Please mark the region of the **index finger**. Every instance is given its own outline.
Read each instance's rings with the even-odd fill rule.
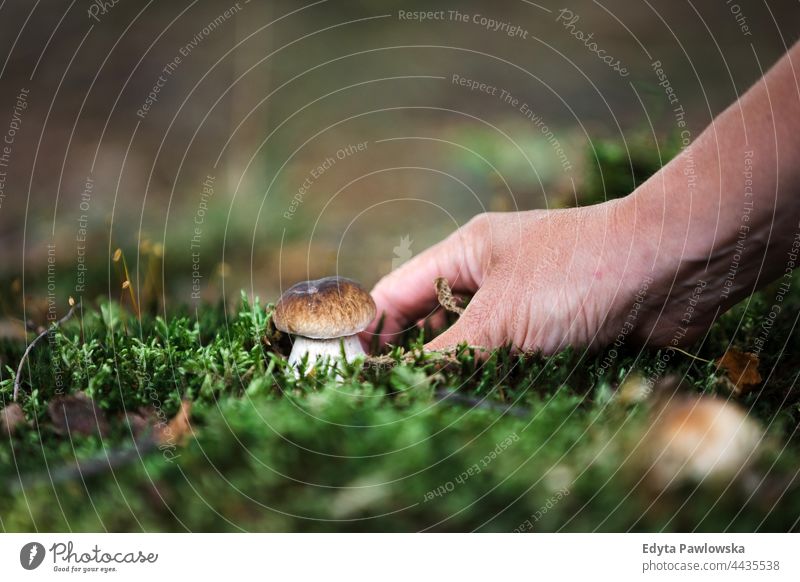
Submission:
[[[402,265],[381,279],[371,292],[376,304],[378,316],[364,333],[367,339],[373,335],[382,315],[384,319],[379,339],[381,344],[391,340],[413,323],[429,314],[438,305],[434,283],[436,277],[444,277],[455,292],[472,293],[478,289],[483,278],[480,253],[481,244],[461,228],[448,237]]]

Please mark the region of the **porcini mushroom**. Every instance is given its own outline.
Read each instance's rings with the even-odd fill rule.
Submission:
[[[760,425],[748,416],[742,408],[735,403],[714,397],[681,395],[673,398],[655,411],[656,418],[641,446],[645,456],[646,464],[650,465],[650,480],[661,489],[688,481],[708,481],[729,479],[744,469],[756,459],[763,435]]]
[[[296,368],[306,355],[311,366],[319,360],[333,361],[344,353],[345,360],[350,362],[356,357],[365,353],[357,334],[365,329],[376,315],[376,306],[370,294],[356,282],[343,277],[333,276],[297,283],[284,292],[276,305],[273,320],[277,329],[294,336],[293,346],[288,362]]]

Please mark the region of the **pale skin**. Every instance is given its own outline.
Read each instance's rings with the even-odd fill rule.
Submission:
[[[626,342],[659,346],[685,346],[702,335],[719,315],[764,285],[782,278],[793,266],[789,257],[795,237],[800,235],[800,42],[735,103],[720,114],[684,151],[627,197],[583,208],[482,214],[380,280],[372,291],[379,312],[384,314],[381,342],[392,342],[402,330],[430,314],[437,304],[433,282],[437,276],[447,278],[456,293],[474,295],[465,312],[451,328],[425,345],[428,350],[449,350],[462,343],[488,348],[511,344],[516,350],[553,353],[568,346],[598,347],[612,343],[624,329]],[[377,319],[365,334],[374,333]]]

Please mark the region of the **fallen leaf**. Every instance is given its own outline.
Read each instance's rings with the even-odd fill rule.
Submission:
[[[25,416],[20,405],[16,403],[14,403],[0,410],[0,434],[8,436],[13,435],[18,427],[25,423]]]
[[[761,383],[762,378],[758,370],[759,359],[757,355],[748,352],[744,352],[734,349],[728,349],[722,357],[715,360],[718,368],[723,368],[726,374],[723,380],[725,385],[731,392],[737,396],[745,394],[751,391]]]
[[[60,396],[53,399],[48,406],[48,413],[56,433],[64,435],[71,434],[106,436],[110,429],[104,412],[85,393],[79,392],[71,395]]]
[[[158,426],[154,432],[154,440],[161,445],[185,445],[191,436],[193,431],[190,423],[190,418],[192,405],[192,401],[188,400],[182,400],[180,409],[172,419],[165,425]]]

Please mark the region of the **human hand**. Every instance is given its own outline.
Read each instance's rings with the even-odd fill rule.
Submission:
[[[493,348],[508,344],[519,350],[552,353],[569,346],[588,346],[609,343],[620,331],[646,275],[622,201],[612,201],[594,206],[563,210],[481,214],[441,242],[412,259],[382,279],[372,291],[380,315],[385,314],[380,343],[389,342],[408,326],[431,314],[437,304],[434,281],[438,277],[446,278],[455,293],[474,294],[464,313],[452,327],[426,345],[429,350],[445,350],[464,342],[474,346]],[[365,333],[375,333],[376,322]]]
[[[390,341],[407,326],[430,314],[436,306],[434,279],[444,276],[456,292],[476,294],[457,323],[425,347],[442,351],[461,342],[491,348],[510,343],[518,349],[554,352],[569,345],[576,347],[609,344],[623,334],[626,339],[658,346],[687,345],[700,336],[721,313],[769,282],[788,277],[797,265],[800,167],[796,162],[800,148],[800,99],[795,72],[800,53],[799,41],[767,74],[675,158],[626,198],[583,208],[480,215],[446,239],[383,278],[372,291],[379,313],[386,314],[380,340]],[[365,335],[375,331],[375,322]]]

